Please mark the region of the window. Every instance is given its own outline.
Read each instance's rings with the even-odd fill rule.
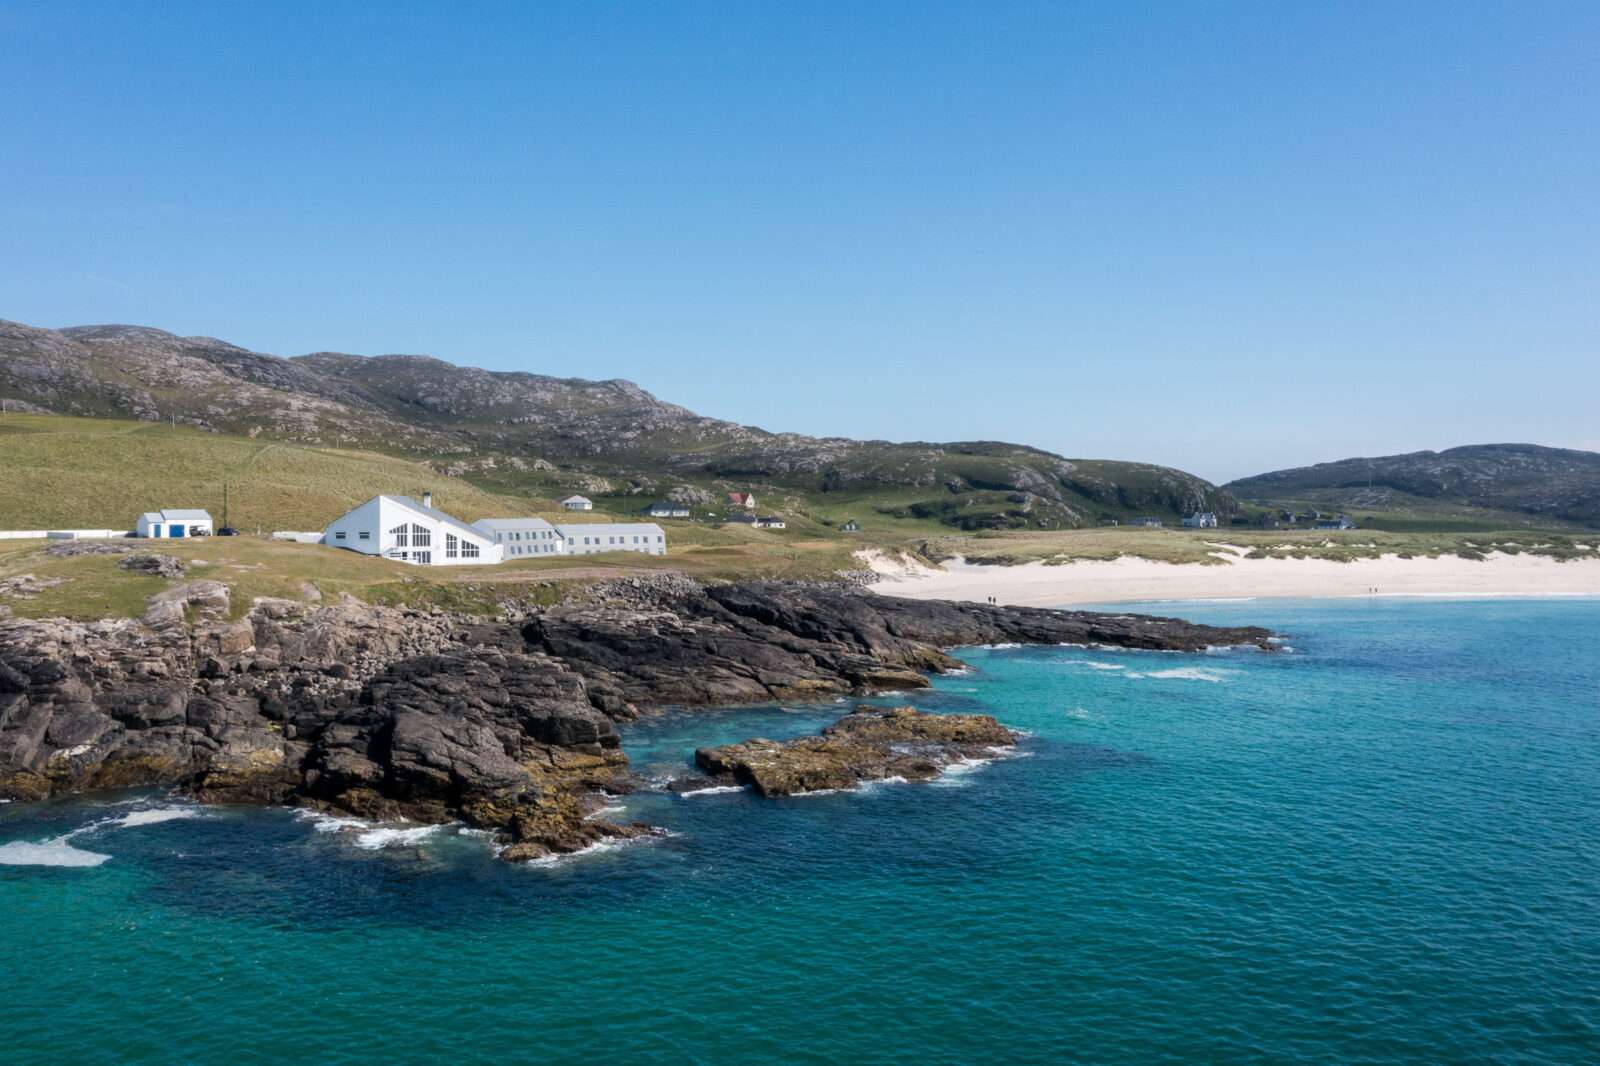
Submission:
[[[403,523],[389,531],[394,538],[394,543],[397,548],[404,548],[408,547],[408,527]]]
[[[431,565],[431,551],[422,551],[413,553],[413,558],[417,563],[425,565]]]
[[[335,540],[342,541],[346,540],[346,532],[342,531],[335,532]]]
[[[448,559],[454,559],[459,557],[459,542],[456,536],[447,532],[445,535],[445,557]]]
[[[370,531],[360,531],[358,534],[358,539],[365,541],[369,541],[371,536]]]
[[[410,529],[413,546],[420,547],[431,547],[431,532],[426,528],[412,522]]]
[[[463,557],[471,559],[480,557],[480,546],[471,541],[463,541],[461,545],[461,553]]]

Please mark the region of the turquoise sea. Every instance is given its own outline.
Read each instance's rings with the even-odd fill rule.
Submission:
[[[1153,611],[1278,628],[1292,652],[1183,655],[1058,648],[968,649],[969,670],[913,701],[932,711],[987,711],[1030,733],[1016,756],[934,782],[771,801],[740,792],[627,798],[628,813],[672,828],[672,838],[525,868],[495,862],[484,840],[449,829],[341,826],[283,811],[208,810],[146,792],[0,810],[0,1036],[0,1062],[32,1063],[809,1062],[1572,1062],[1600,1060],[1600,601],[1367,601],[1158,604]],[[842,712],[835,704],[669,714],[627,728],[624,744],[645,772],[672,775],[697,744],[811,732]]]

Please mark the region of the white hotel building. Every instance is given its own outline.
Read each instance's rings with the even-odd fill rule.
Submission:
[[[407,496],[377,496],[335,520],[322,534],[322,544],[418,565],[482,565],[502,562],[502,547],[487,535],[432,507],[431,494],[424,494],[421,504]]]
[[[511,559],[556,555],[584,555],[621,551],[666,555],[665,532],[655,523],[591,523],[556,526],[539,518],[490,518],[467,525],[432,506],[431,494],[425,494],[421,503],[404,496],[378,496],[345,514],[325,528],[320,543],[417,565],[477,565],[498,563]]]

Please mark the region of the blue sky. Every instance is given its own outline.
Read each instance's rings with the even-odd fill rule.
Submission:
[[[1512,439],[1600,449],[1600,5],[1589,3],[993,3],[93,4],[0,2],[0,316],[44,326],[130,321],[272,351],[424,352],[464,364],[587,377],[626,377],[701,412],[777,429],[901,439],[1014,439],[1068,454],[1168,462],[1217,480],[1343,456]]]

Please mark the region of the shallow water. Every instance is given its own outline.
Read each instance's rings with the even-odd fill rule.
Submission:
[[[843,1060],[930,1063],[1068,1058],[1084,1061],[1586,1060],[1600,1051],[1600,604],[1593,601],[1256,603],[1159,606],[1197,620],[1269,623],[1287,634],[1292,654],[1173,655],[1052,648],[968,650],[972,668],[911,701],[930,710],[986,710],[1029,733],[1016,757],[968,767],[937,782],[770,801],[742,792],[627,797],[623,814],[670,827],[675,835],[534,867],[498,863],[483,837],[454,829],[339,823],[286,811],[203,810],[150,793],[0,809],[0,1047],[5,1062],[636,1061]],[[847,708],[831,705],[665,715],[629,728],[624,741],[640,770],[664,778],[682,772],[695,745],[812,732]]]

